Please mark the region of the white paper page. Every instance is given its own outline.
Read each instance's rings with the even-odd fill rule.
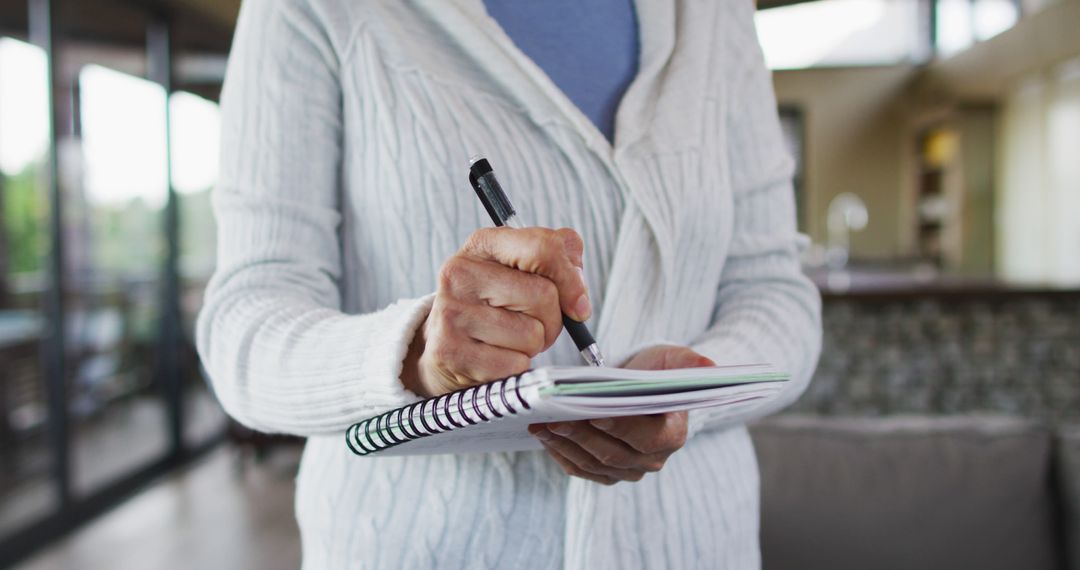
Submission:
[[[526,431],[529,424],[660,413],[714,406],[714,417],[740,413],[748,407],[762,405],[782,389],[782,382],[733,386],[643,398],[622,398],[623,404],[616,402],[621,398],[569,397],[545,399],[540,397],[536,385],[522,390],[532,409],[498,419],[419,438],[380,451],[368,457],[399,455],[457,453],[475,453],[542,449],[540,442]]]

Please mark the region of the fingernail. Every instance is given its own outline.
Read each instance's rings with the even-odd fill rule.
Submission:
[[[603,418],[599,419],[595,419],[590,422],[593,426],[599,429],[604,430],[611,428],[614,424],[614,421],[610,418]]]
[[[588,296],[584,294],[580,296],[575,304],[575,312],[579,321],[586,321],[590,315],[591,317],[591,304],[588,298]]]
[[[548,441],[551,439],[551,435],[546,429],[542,429],[532,434],[536,437],[542,441]]]
[[[554,424],[548,429],[552,432],[556,434],[565,436],[570,434],[572,430],[569,425],[565,424]]]

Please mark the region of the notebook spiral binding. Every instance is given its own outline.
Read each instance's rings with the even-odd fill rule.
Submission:
[[[346,442],[351,452],[362,456],[435,434],[495,420],[510,415],[516,415],[531,408],[521,393],[521,376],[512,376],[507,378],[471,387],[428,399],[369,418],[350,426],[346,432]],[[512,397],[517,399],[518,408],[511,404]]]

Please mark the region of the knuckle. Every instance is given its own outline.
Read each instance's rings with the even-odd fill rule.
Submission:
[[[588,457],[590,458],[583,459],[580,464],[580,467],[589,472],[596,473],[600,472],[607,467],[604,465],[594,457]]]
[[[530,367],[531,361],[530,357],[522,353],[510,350],[503,350],[498,354],[492,358],[482,362],[478,360],[476,365],[489,371],[493,378],[508,376],[518,374],[526,370]]]
[[[546,246],[557,252],[562,253],[565,248],[565,242],[561,232],[561,230],[544,229],[542,236]]]
[[[544,317],[545,321],[544,325],[546,334],[545,345],[550,346],[554,344],[562,332],[563,326],[561,312],[557,311],[553,311],[550,315]]]
[[[550,230],[544,230],[542,234],[538,235],[538,249],[541,257],[550,265],[554,265],[556,261],[565,256],[565,247],[562,238],[557,234]]]
[[[604,465],[611,467],[622,468],[626,468],[630,466],[629,457],[623,453],[613,451],[605,453],[598,457],[599,461]]]
[[[534,356],[543,351],[546,345],[546,330],[543,323],[535,319],[529,318],[527,322],[528,332],[528,350],[530,355]]]
[[[546,278],[539,278],[535,280],[536,284],[536,289],[535,294],[538,302],[545,306],[557,308],[559,299],[559,291],[557,285],[552,281]]]
[[[583,254],[584,244],[582,237],[574,230],[570,228],[561,228],[556,230],[556,234],[560,241],[565,251],[574,255],[579,255]]]
[[[546,328],[554,327],[557,331],[561,331],[562,323],[560,299],[560,293],[558,287],[553,281],[546,278],[537,278],[535,282],[535,288],[533,292],[533,312],[541,319]]]
[[[688,436],[688,426],[684,416],[676,414],[667,414],[665,424],[666,443],[670,449],[677,449],[682,447],[685,443]]]
[[[529,357],[520,353],[516,353],[516,355],[511,358],[511,374],[516,374],[528,370],[531,364],[531,361]]]
[[[644,463],[641,467],[644,471],[649,472],[658,472],[662,469],[665,464],[666,460],[662,459],[654,459]]]
[[[480,251],[485,249],[487,244],[489,244],[493,236],[494,228],[481,228],[470,234],[466,241],[463,249],[470,251]]]
[[[528,248],[533,252],[538,251],[542,248],[547,230],[541,227],[529,227],[522,229],[516,230],[523,239]]]
[[[463,259],[459,256],[454,256],[449,259],[440,269],[438,276],[438,288],[442,291],[453,291],[455,286],[466,278],[467,270]]]
[[[464,312],[462,308],[452,303],[443,303],[439,309],[436,319],[442,330],[454,330],[460,326],[464,317]]]
[[[683,447],[686,443],[688,435],[687,428],[683,426],[673,433],[671,443],[673,449],[679,449]]]
[[[545,273],[550,263],[544,247],[542,228],[528,228],[513,231],[520,232],[521,241],[515,248],[517,260],[513,267],[528,273]]]

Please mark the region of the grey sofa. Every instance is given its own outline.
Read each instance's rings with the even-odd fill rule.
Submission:
[[[1036,422],[1001,416],[974,416],[854,418],[806,416],[775,416],[751,427],[762,473],[762,555],[765,570],[806,569],[1031,569],[1080,568],[1080,427],[1052,429]]]

